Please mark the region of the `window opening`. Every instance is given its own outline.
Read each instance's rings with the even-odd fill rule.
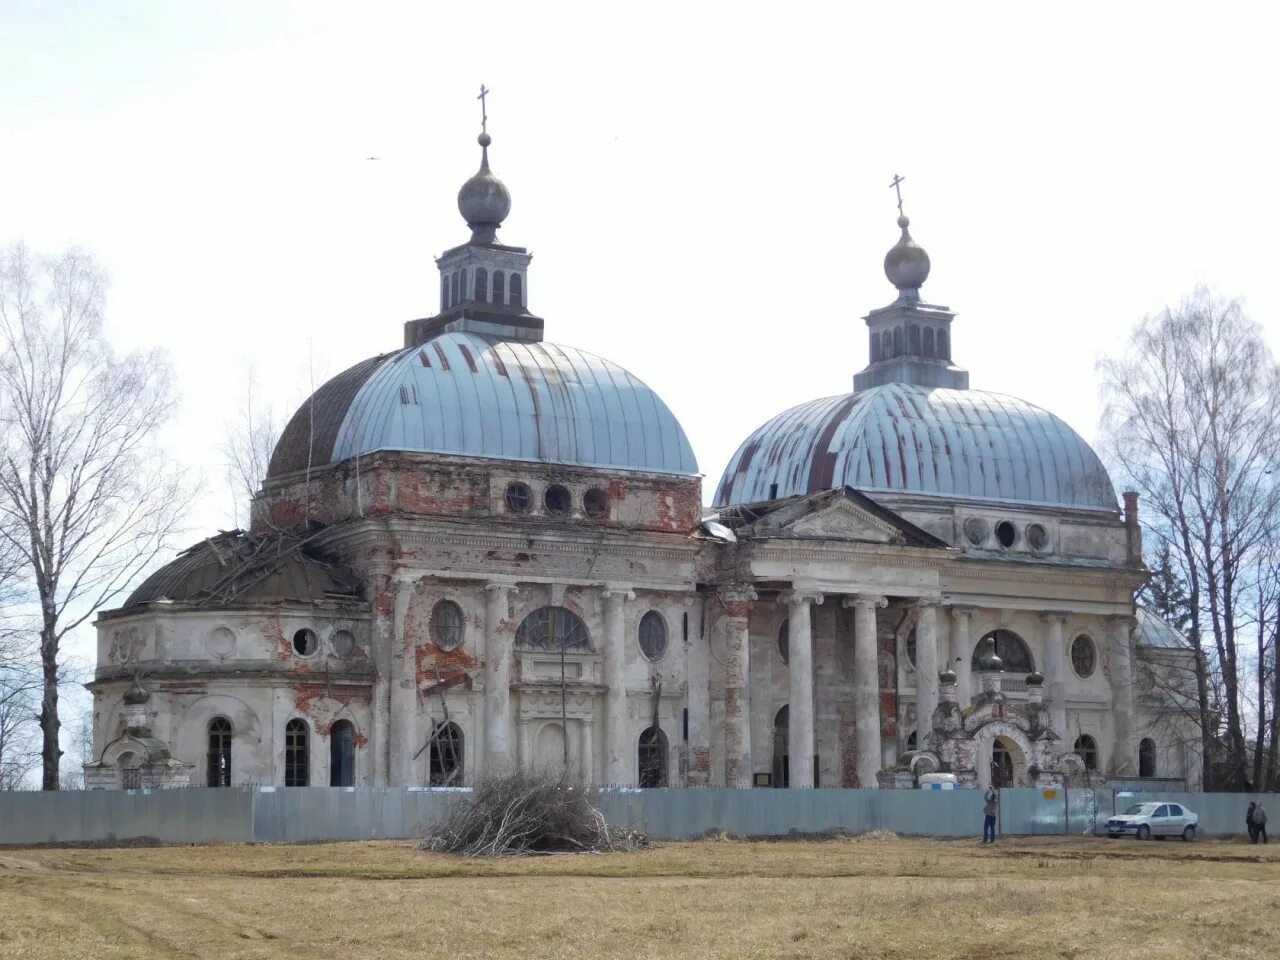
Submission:
[[[638,746],[638,768],[639,774],[638,783],[641,788],[656,788],[668,786],[667,763],[667,738],[659,727],[650,727],[641,733]]]
[[[1142,738],[1139,747],[1139,778],[1151,778],[1156,776],[1155,743],[1149,738]]]
[[[433,786],[461,786],[463,779],[463,752],[462,733],[459,727],[451,721],[443,721],[435,726],[430,740],[429,761],[429,784]]]
[[[431,628],[432,640],[441,650],[450,651],[459,647],[463,644],[464,615],[458,604],[450,600],[440,600],[433,609],[431,617]]]
[[[639,627],[639,644],[642,652],[649,661],[656,661],[662,658],[666,650],[668,638],[667,627],[664,618],[657,611],[649,611],[641,619]]]
[[[330,786],[339,787],[354,786],[354,727],[351,721],[343,719],[337,721],[332,725],[330,733]]]
[[[1003,547],[1008,548],[1013,546],[1017,537],[1016,529],[1011,522],[1006,520],[998,522],[995,528],[996,535],[998,540]]]
[[[772,783],[775,788],[786,788],[789,784],[789,765],[788,746],[789,724],[789,705],[783,705],[775,716],[773,731]]]
[[[997,738],[993,744],[991,761],[992,767],[992,773],[991,784],[998,789],[1011,786],[1014,778],[1013,758],[1003,741]]]
[[[309,756],[308,729],[305,721],[295,718],[287,723],[285,731],[285,787],[304,787],[309,785]]]
[[[559,515],[567,514],[571,508],[571,500],[569,492],[565,487],[557,484],[547,488],[544,497],[544,502],[548,512]]]
[[[231,785],[231,764],[232,730],[229,720],[222,717],[214,717],[208,724],[207,775],[207,787],[225,787]]]
[[[1080,735],[1075,742],[1074,750],[1082,759],[1087,770],[1096,771],[1098,764],[1098,752],[1097,743],[1091,735]]]
[[[522,284],[522,276],[517,273],[510,274],[509,287],[509,298],[508,302],[510,306],[520,307],[523,306]]]
[[[1096,667],[1096,650],[1091,638],[1083,634],[1075,637],[1072,643],[1070,654],[1073,668],[1081,678],[1087,678],[1092,675]]]
[[[508,509],[513,512],[524,513],[529,510],[532,498],[529,486],[525,483],[516,481],[508,484],[505,494],[505,502]]]
[[[562,607],[545,606],[527,615],[516,631],[516,645],[524,648],[548,651],[573,650],[587,650],[589,638],[586,626],[576,614]]]
[[[608,512],[608,497],[605,491],[599,488],[591,488],[583,495],[584,511],[588,517],[603,518]]]
[[[505,282],[504,273],[499,270],[494,270],[492,278],[492,302],[502,305],[505,301]]]
[[[295,651],[302,656],[312,656],[318,648],[318,638],[314,631],[308,628],[302,628],[295,632],[292,643]]]
[[[351,631],[344,629],[338,629],[332,636],[330,640],[331,647],[335,655],[341,658],[349,657],[354,653],[356,646],[355,636]]]
[[[474,277],[475,287],[474,300],[481,302],[487,302],[488,298],[488,274],[486,268],[478,267],[475,271]]]
[[[779,628],[777,638],[777,645],[778,651],[784,663],[789,665],[789,619],[784,619]]]
[[[1001,659],[1004,672],[1011,673],[1030,674],[1034,669],[1034,662],[1029,649],[1020,636],[1013,632],[1005,629],[997,629],[986,634],[981,638],[975,648],[971,662],[971,670],[981,671],[981,660],[989,653],[994,653]]]

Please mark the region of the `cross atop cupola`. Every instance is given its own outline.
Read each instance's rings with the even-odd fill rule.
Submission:
[[[487,99],[491,92],[482,84],[478,98],[482,108],[481,131],[477,139],[482,151],[480,170],[464,183],[458,194],[458,210],[472,233],[469,242],[446,251],[436,261],[440,276],[439,313],[433,317],[410,321],[405,325],[405,346],[417,345],[446,331],[468,331],[510,340],[542,341],[543,321],[527,311],[527,274],[532,257],[526,248],[499,244],[495,236],[511,210],[511,196],[506,186],[490,171],[488,149],[493,140],[487,132]]]
[[[903,211],[901,185],[906,178],[896,174],[889,186],[895,190],[899,214],[897,223],[901,231],[899,241],[886,254],[884,265],[886,276],[898,291],[898,298],[888,306],[874,310],[864,318],[869,330],[869,364],[853,378],[854,391],[862,390],[889,383],[905,383],[920,386],[959,389],[968,389],[968,372],[951,363],[951,324],[955,315],[947,307],[925,303],[921,298],[920,289],[929,276],[931,265],[928,253],[913,240],[908,229],[910,221]]]

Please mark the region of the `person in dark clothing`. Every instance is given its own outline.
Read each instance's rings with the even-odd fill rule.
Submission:
[[[989,787],[985,793],[983,837],[983,844],[995,843],[996,820],[999,798],[997,790],[993,787]]]
[[[1265,809],[1261,803],[1257,803],[1253,811],[1254,839],[1255,844],[1260,837],[1262,844],[1268,844],[1266,829],[1267,815]]]
[[[1251,843],[1257,843],[1257,833],[1254,820],[1254,816],[1257,806],[1256,802],[1250,802],[1246,811],[1246,826]]]

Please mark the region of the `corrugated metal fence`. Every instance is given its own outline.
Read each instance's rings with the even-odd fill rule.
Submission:
[[[356,788],[241,788],[156,791],[0,792],[0,844],[77,843],[147,839],[170,843],[273,842],[408,838],[419,836],[465,793],[454,789]],[[659,789],[599,791],[596,801],[609,823],[636,828],[662,839],[694,838],[718,831],[742,836],[777,836],[885,830],[908,836],[961,837],[981,834],[983,796],[979,790],[950,791]],[[1170,792],[1146,794],[1112,790],[1001,790],[999,829],[1007,835],[1083,835],[1099,832],[1112,812],[1145,799],[1182,803],[1199,815],[1201,836],[1244,833],[1244,807],[1255,798],[1280,814],[1280,796]]]

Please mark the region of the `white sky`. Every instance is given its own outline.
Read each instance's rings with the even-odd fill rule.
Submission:
[[[184,398],[169,434],[175,455],[207,478],[191,536],[233,523],[217,447],[249,361],[277,403],[294,407],[318,378],[401,344],[402,321],[435,313],[438,285],[433,257],[469,236],[456,211],[456,190],[478,165],[478,85],[490,86],[491,165],[513,192],[513,210],[499,239],[532,249],[529,307],[547,320],[546,336],[616,360],[654,387],[684,424],[704,473],[708,499],[733,449],[763,420],[805,399],[845,392],[867,358],[864,313],[893,299],[881,262],[897,235],[891,175],[901,172],[913,234],[934,261],[924,297],[957,310],[953,354],[977,388],[1011,393],[1050,409],[1093,439],[1099,414],[1095,360],[1118,346],[1132,322],[1204,282],[1238,296],[1275,337],[1280,309],[1276,286],[1276,14],[1265,4],[789,4],[481,4],[69,2],[6,0],[0,8],[0,244],[20,238],[46,251],[77,241],[92,250],[112,273],[111,336],[121,348],[160,344],[172,354]]]

